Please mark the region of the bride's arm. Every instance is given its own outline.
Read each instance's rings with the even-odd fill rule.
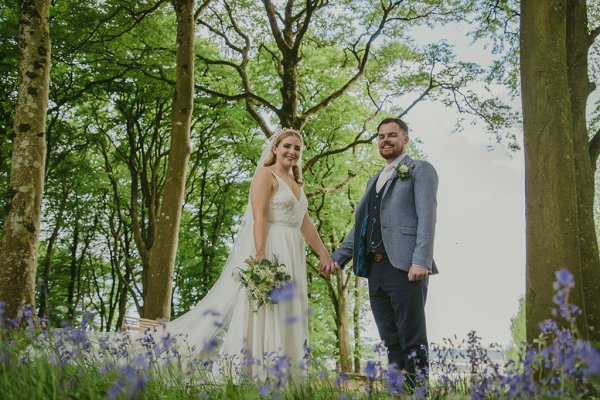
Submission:
[[[251,185],[250,198],[254,223],[253,228],[253,236],[257,259],[261,260],[265,258],[265,245],[267,234],[267,222],[269,202],[272,194],[275,179],[271,173],[265,168],[261,168],[257,173]]]
[[[300,230],[305,239],[317,254],[319,254],[321,266],[325,265],[329,266],[334,262],[323,242],[314,225],[310,219],[307,212],[304,216],[302,224]]]

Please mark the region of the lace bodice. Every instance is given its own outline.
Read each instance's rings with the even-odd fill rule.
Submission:
[[[301,191],[299,201],[295,196],[294,192],[287,182],[285,181],[271,170],[278,183],[278,190],[271,198],[270,202],[269,215],[268,219],[270,223],[300,227],[307,208],[307,200],[303,191]]]

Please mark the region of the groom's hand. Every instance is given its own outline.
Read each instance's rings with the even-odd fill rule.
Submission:
[[[326,276],[330,276],[332,274],[337,272],[341,269],[338,264],[333,258],[329,257],[329,260],[326,262],[321,262],[320,265],[320,273]]]
[[[411,282],[415,281],[419,281],[426,278],[428,276],[429,272],[427,268],[423,266],[413,264],[410,268],[408,274],[408,280]]]
[[[327,275],[329,276],[332,274],[339,272],[341,269],[341,268],[337,262],[338,261],[336,261],[332,259],[332,263],[329,266],[329,271]]]

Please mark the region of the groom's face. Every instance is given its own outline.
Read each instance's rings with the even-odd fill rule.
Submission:
[[[380,126],[378,133],[378,143],[380,155],[388,161],[392,161],[405,152],[405,146],[409,140],[408,134],[402,130],[398,124],[391,122]]]

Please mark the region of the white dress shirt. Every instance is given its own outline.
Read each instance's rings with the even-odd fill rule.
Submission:
[[[384,187],[386,182],[388,181],[392,174],[394,170],[398,165],[402,159],[406,156],[407,153],[404,153],[391,162],[387,164],[379,176],[376,185],[376,192],[378,192]]]

